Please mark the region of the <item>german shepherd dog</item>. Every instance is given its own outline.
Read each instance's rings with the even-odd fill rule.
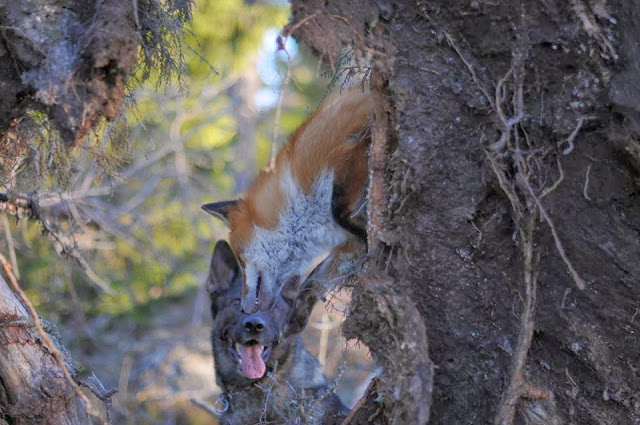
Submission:
[[[317,300],[317,294],[309,279],[299,292],[294,280],[282,290],[272,309],[248,314],[241,312],[242,278],[239,265],[227,242],[218,240],[212,256],[207,287],[211,297],[211,307],[213,320],[212,343],[217,383],[224,391],[216,405],[216,410],[221,413],[221,424],[243,425],[265,423],[339,424],[349,411],[330,389],[317,359],[303,347],[300,333],[306,325],[312,308]]]

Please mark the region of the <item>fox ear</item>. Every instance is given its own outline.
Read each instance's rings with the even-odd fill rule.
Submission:
[[[209,274],[207,282],[207,289],[210,294],[226,291],[229,288],[239,272],[239,265],[228,243],[223,240],[221,240],[216,243],[211,260],[210,265]]]
[[[238,200],[230,200],[228,201],[221,201],[212,203],[204,204],[201,208],[208,213],[222,220],[226,223],[228,223],[228,219],[229,211],[237,204]]]

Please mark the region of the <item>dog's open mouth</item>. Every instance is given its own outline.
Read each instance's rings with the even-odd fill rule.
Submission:
[[[243,344],[237,343],[232,346],[232,350],[235,350],[236,359],[240,366],[242,373],[246,378],[254,380],[261,379],[266,372],[266,363],[270,356],[272,347],[265,346],[255,340],[250,340]]]

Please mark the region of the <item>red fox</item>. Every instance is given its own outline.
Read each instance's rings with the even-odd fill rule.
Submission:
[[[370,90],[356,87],[330,97],[318,109],[292,136],[277,155],[273,168],[262,170],[244,196],[237,200],[211,203],[201,206],[205,211],[226,221],[230,228],[229,238],[231,247],[241,267],[243,275],[242,310],[249,315],[259,309],[269,309],[280,290],[291,279],[296,279],[298,285],[309,276],[312,267],[328,253],[332,259],[340,252],[349,250],[359,238],[366,242],[364,213],[368,175],[367,152],[370,140],[370,124],[374,109],[374,103]]]

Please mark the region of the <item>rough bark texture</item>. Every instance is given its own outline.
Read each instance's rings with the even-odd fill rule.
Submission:
[[[0,31],[3,35],[0,45],[0,89],[3,95],[0,101],[0,135],[10,129],[16,130],[29,111],[43,111],[51,118],[66,143],[75,144],[102,118],[114,119],[124,102],[125,79],[136,61],[139,40],[135,25],[133,3],[109,0],[100,2],[92,2],[68,0],[56,2],[37,0],[27,0],[18,2],[5,1],[0,4]]]
[[[40,424],[44,425],[91,424],[83,404],[66,378],[52,354],[43,346],[27,311],[10,289],[2,276],[0,276],[0,423],[16,425],[31,425]]]
[[[356,285],[352,317],[346,333],[371,345],[373,356],[388,372],[360,407],[370,415],[354,415],[352,424],[382,417],[396,423],[427,423],[425,416],[413,416],[406,422],[388,412],[411,412],[415,399],[383,390],[403,385],[406,371],[415,371],[414,357],[400,356],[397,347],[412,343],[411,334],[395,326],[379,327],[379,321],[413,311],[425,325],[434,372],[422,377],[433,384],[433,401],[425,394],[432,424],[636,424],[640,423],[640,143],[640,2],[602,0],[478,1],[293,1],[295,36],[323,56],[331,59],[345,44],[366,53],[388,83],[384,91],[389,107],[388,155],[382,229],[372,263],[385,270],[388,277],[369,286],[364,278]],[[533,332],[527,336],[526,305],[532,301]],[[378,303],[384,293],[392,293],[402,303]],[[586,284],[581,291],[569,264]],[[522,230],[536,215],[535,229]],[[363,305],[357,292],[370,299]],[[530,234],[533,252],[526,250]]]

